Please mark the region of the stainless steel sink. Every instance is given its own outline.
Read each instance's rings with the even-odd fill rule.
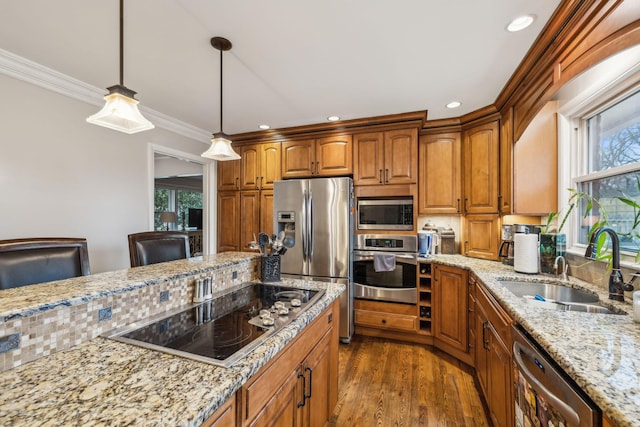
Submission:
[[[546,283],[541,283],[522,281],[500,281],[500,284],[518,297],[533,296],[539,295],[545,299],[550,300],[566,302],[587,303],[596,303],[600,300],[596,294],[583,290],[561,285]]]
[[[600,304],[598,295],[589,291],[558,284],[521,281],[515,281],[505,280],[498,282],[516,296],[525,298],[527,302],[542,308],[560,311],[571,311],[595,313],[610,314],[622,314],[605,307]]]

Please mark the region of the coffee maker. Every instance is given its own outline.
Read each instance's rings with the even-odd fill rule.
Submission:
[[[503,224],[501,234],[501,243],[499,249],[499,257],[503,259],[503,264],[509,265],[513,266],[514,262],[514,238],[515,230],[516,226],[509,224]]]

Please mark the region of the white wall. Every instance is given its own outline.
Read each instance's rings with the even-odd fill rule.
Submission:
[[[92,273],[96,273],[129,267],[127,234],[150,229],[149,218],[152,205],[149,195],[148,147],[151,143],[198,155],[207,148],[204,144],[158,128],[132,135],[122,133],[86,123],[85,118],[97,111],[97,107],[0,74],[0,240],[27,237],[83,237],[87,239]]]

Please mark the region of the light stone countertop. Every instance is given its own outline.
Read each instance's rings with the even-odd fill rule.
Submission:
[[[272,357],[288,343],[344,290],[345,286],[296,280],[282,280],[285,285],[328,289],[325,296],[305,313],[265,342],[231,368],[223,368],[102,338],[98,338],[64,351],[41,358],[0,374],[0,383],[4,397],[0,403],[0,423],[4,425],[76,425],[197,426],[207,418]],[[487,261],[456,255],[438,255],[431,261],[472,270],[515,321],[524,327],[567,373],[618,426],[640,426],[640,324],[633,323],[630,303],[611,302],[611,307],[627,311],[628,315],[615,315],[542,310],[514,295],[499,284],[498,280],[514,278],[536,281],[557,281],[553,276],[518,274],[510,267],[497,262]],[[122,291],[135,282],[135,286],[145,286],[147,279],[137,282],[134,276],[147,277],[149,272],[133,269],[100,275],[100,283],[93,283],[91,277],[79,289],[68,289],[62,299],[67,305],[87,299],[87,289],[95,288],[93,295]],[[24,301],[18,295],[0,302],[0,320],[25,315],[25,310],[39,310],[43,300],[31,295],[32,300]],[[571,277],[570,284],[597,292],[603,302],[609,303],[606,291]],[[209,260],[213,264],[240,262],[238,253],[228,257],[221,254]],[[166,265],[160,275],[180,275],[187,265]],[[59,297],[59,288],[50,290]],[[45,292],[44,301],[51,298]]]
[[[627,314],[622,315],[556,311],[541,308],[529,303],[525,299],[517,297],[499,283],[500,279],[522,279],[526,280],[565,283],[550,275],[532,275],[516,273],[512,267],[501,263],[470,258],[459,255],[438,255],[430,260],[443,264],[470,269],[475,274],[507,312],[536,340],[603,411],[618,426],[640,426],[640,324],[633,321],[630,301],[616,302],[609,300],[607,290],[569,276],[569,284],[574,287],[585,288],[598,293],[601,302]]]
[[[346,286],[311,281],[283,279],[278,285],[315,289],[326,289],[325,294],[320,300],[230,368],[219,367],[99,337],[65,351],[61,351],[0,373],[0,382],[3,398],[0,404],[0,424],[15,426],[105,426],[109,425],[154,426],[198,426],[211,415],[250,378],[339,296]]]

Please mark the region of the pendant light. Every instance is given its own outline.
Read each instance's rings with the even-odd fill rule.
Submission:
[[[210,148],[200,156],[220,161],[235,160],[242,158],[232,148],[230,139],[223,131],[223,51],[227,51],[231,49],[232,45],[230,41],[222,37],[213,37],[211,40],[211,45],[216,49],[220,51],[220,132],[214,134],[212,139]]]
[[[119,57],[120,65],[120,80],[119,84],[106,88],[109,92],[104,98],[106,102],[103,108],[97,113],[87,118],[87,122],[129,134],[131,134],[154,128],[154,125],[143,116],[140,112],[137,105],[140,102],[134,98],[136,93],[124,86],[123,79],[124,72],[123,21],[123,0],[120,0],[120,13],[119,17],[120,31]]]

